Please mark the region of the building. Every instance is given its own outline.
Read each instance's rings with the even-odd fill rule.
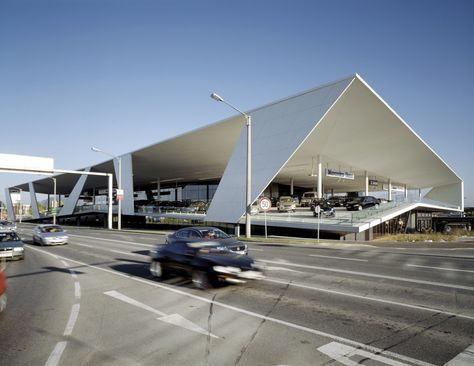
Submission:
[[[252,201],[262,196],[300,195],[306,191],[317,191],[319,195],[356,194],[369,195],[373,192],[383,192],[388,202],[375,209],[351,213],[339,211],[334,219],[322,219],[320,227],[322,232],[342,238],[369,239],[389,222],[404,215],[404,227],[416,227],[419,218],[411,212],[429,213],[434,210],[463,211],[463,181],[359,75],[354,75],[246,112],[252,116]],[[233,226],[242,223],[245,210],[246,141],[245,121],[241,114],[162,142],[122,155],[123,214],[130,219],[146,218],[150,221],[162,221],[165,217]],[[66,218],[104,211],[107,191],[105,178],[63,174],[57,176],[57,189],[65,203],[57,215]],[[300,210],[293,214],[280,214],[272,212],[267,215],[268,225],[274,228],[314,230],[316,220],[309,211]],[[31,194],[33,215],[37,219],[41,217],[35,206],[36,193],[52,194],[51,180],[46,178],[18,186]],[[193,212],[187,207],[168,209],[155,203],[164,199],[169,201],[198,200],[210,203],[205,213]],[[117,158],[83,169],[87,171],[118,172]],[[258,214],[252,219],[255,229],[264,225],[263,215]]]

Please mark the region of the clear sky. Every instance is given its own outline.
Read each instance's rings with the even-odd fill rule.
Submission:
[[[233,115],[233,111],[211,100],[209,94],[216,91],[241,109],[246,110],[355,73],[360,74],[443,159],[465,182],[466,206],[474,206],[474,90],[474,1],[468,0],[325,0],[241,0],[237,1],[213,0],[0,0],[0,99],[1,153],[43,156],[55,158],[55,167],[61,169],[78,169],[106,160],[104,156],[90,151],[92,145],[115,154],[122,154],[163,140]],[[0,199],[4,198],[4,188],[40,177],[11,174],[0,174]]]

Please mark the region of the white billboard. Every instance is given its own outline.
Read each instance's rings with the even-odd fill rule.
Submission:
[[[20,155],[8,154],[0,154],[0,169],[14,170],[29,171],[49,171],[54,169],[54,159],[52,158],[41,157]]]

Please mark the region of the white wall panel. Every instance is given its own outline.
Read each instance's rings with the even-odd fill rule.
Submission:
[[[316,125],[348,86],[355,77],[351,77],[343,80],[270,105],[263,108],[248,112],[252,117],[252,199],[255,200],[263,191],[315,127]],[[214,221],[236,223],[245,211],[246,155],[246,127],[244,127],[206,216],[206,221]]]

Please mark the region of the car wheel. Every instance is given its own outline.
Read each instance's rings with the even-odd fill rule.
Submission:
[[[210,288],[210,281],[207,272],[199,270],[193,270],[192,275],[192,281],[194,285],[197,288],[203,290]]]
[[[163,278],[164,277],[163,272],[163,267],[160,261],[152,261],[150,264],[150,271],[153,277],[159,278]]]

